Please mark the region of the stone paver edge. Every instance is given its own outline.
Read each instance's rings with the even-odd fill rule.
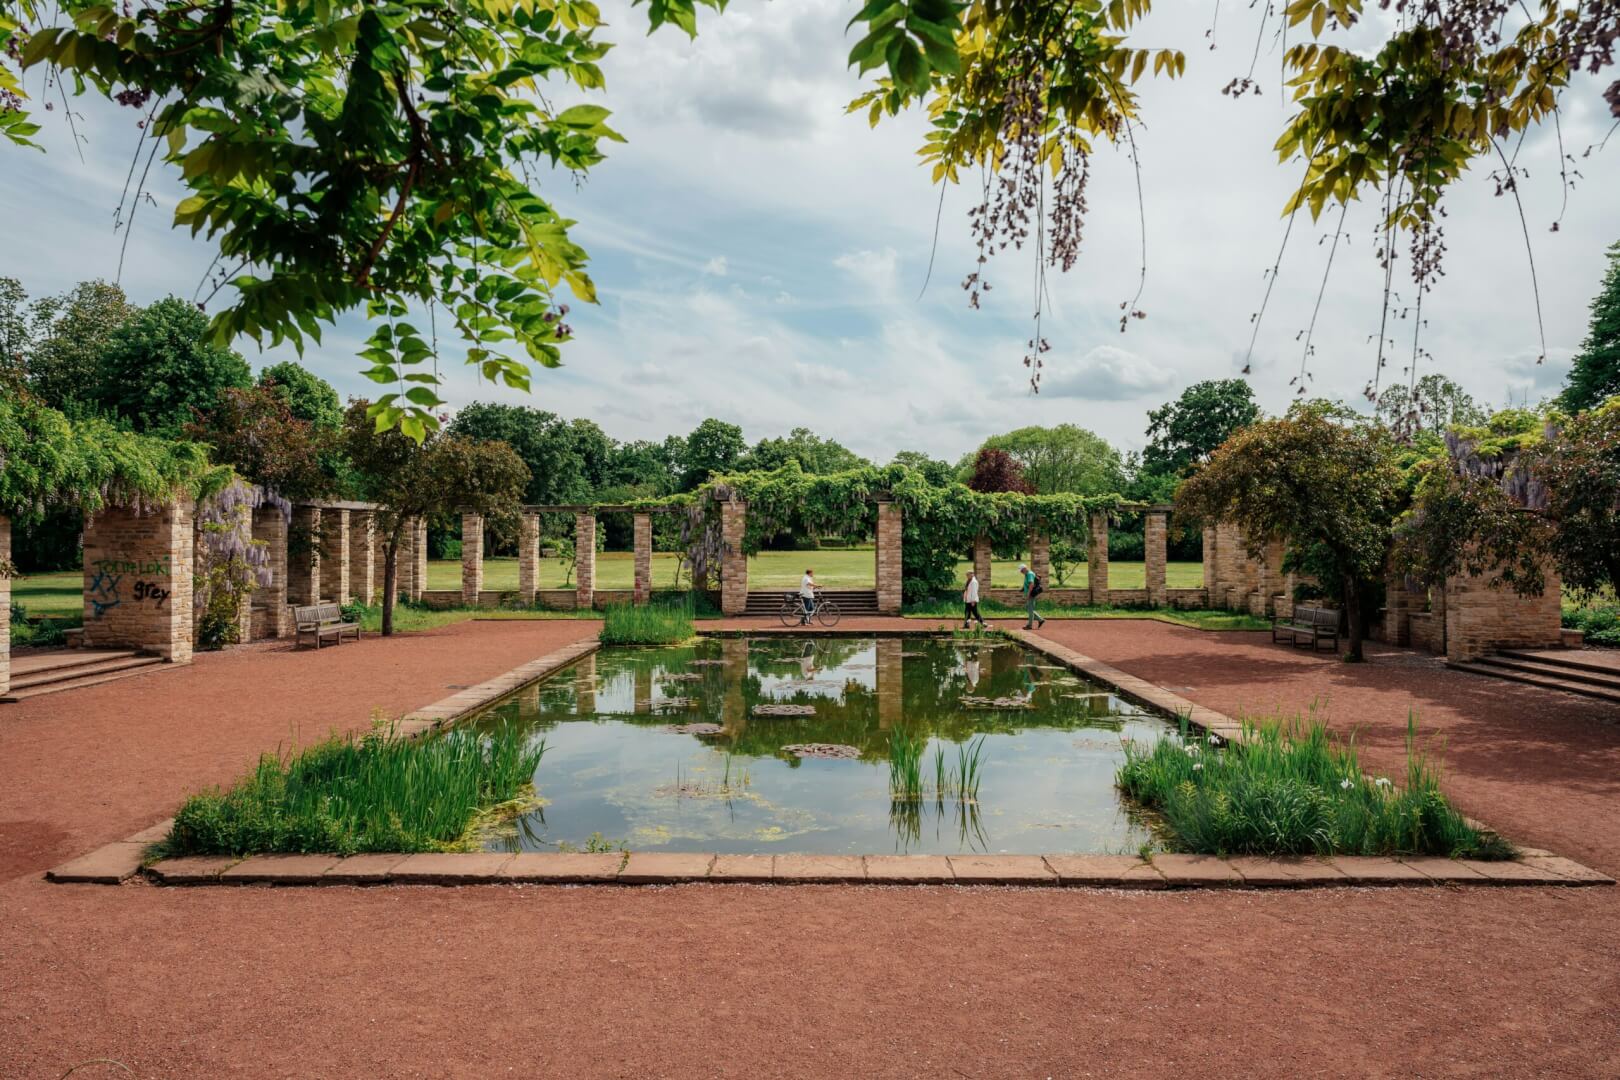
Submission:
[[[1544,856],[1506,864],[1463,860],[1367,858],[1357,857],[1279,859],[1158,856],[1154,861],[1119,855],[822,856],[793,854],[743,857],[710,854],[652,853],[634,866],[635,854],[620,858],[554,853],[507,854],[482,852],[393,856],[362,855],[338,860],[324,856],[254,856],[242,859],[208,857],[164,860],[145,869],[159,884],[192,886],[209,885],[427,884],[448,886],[489,883],[655,885],[695,882],[926,884],[970,884],[1050,887],[1077,886],[1126,889],[1366,887],[1444,885],[1497,886],[1545,885],[1575,887],[1615,883],[1611,879],[1565,859]],[[739,858],[756,860],[751,871],[740,873],[726,861]],[[311,862],[328,862],[323,872],[312,875]]]
[[[415,738],[447,727],[487,704],[494,703],[532,682],[548,676],[601,648],[598,640],[585,638],[527,662],[505,673],[403,716],[398,723],[399,731],[405,738]],[[147,847],[166,836],[173,821],[172,817],[47,870],[45,879],[58,883],[118,884],[140,872]]]

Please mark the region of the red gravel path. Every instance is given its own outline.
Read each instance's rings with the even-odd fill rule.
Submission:
[[[353,721],[374,705],[400,711],[513,665],[587,629],[582,623],[485,623],[320,654],[217,657],[135,682],[162,705],[105,687],[0,709],[0,822],[59,830],[62,838],[11,858],[13,879],[0,884],[0,1077],[54,1077],[87,1058],[114,1057],[142,1076],[818,1076],[1331,1075],[1616,1076],[1620,1068],[1620,889],[1364,890],[1156,895],[1044,890],[681,886],[669,889],[429,888],[270,890],[51,887],[36,870],[161,817],[186,788],[227,778],[310,711]],[[1146,622],[1049,623],[1047,635],[1218,708],[1300,706],[1329,690],[1334,718],[1361,720],[1376,765],[1391,764],[1408,706],[1448,734],[1448,785],[1468,809],[1527,843],[1542,843],[1613,873],[1620,868],[1615,715],[1601,705],[1404,665],[1389,656],[1357,669],[1267,646],[1264,635],[1209,635]],[[319,672],[321,686],[305,691],[265,684]],[[125,1075],[96,1065],[75,1077]]]

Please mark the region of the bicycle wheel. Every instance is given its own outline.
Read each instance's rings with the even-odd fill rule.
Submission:
[[[777,612],[779,620],[783,626],[789,626],[797,624],[802,619],[802,611],[799,605],[791,600],[785,600]]]
[[[841,616],[837,605],[831,601],[824,601],[817,606],[816,616],[821,625],[831,628],[837,625]]]

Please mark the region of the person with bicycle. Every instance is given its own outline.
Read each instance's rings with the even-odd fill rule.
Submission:
[[[813,574],[813,569],[807,568],[801,581],[799,594],[803,610],[799,625],[809,625],[816,608],[816,597],[817,589]]]

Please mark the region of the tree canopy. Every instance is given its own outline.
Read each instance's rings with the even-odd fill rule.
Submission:
[[[1283,540],[1297,557],[1310,557],[1327,572],[1323,585],[1338,587],[1349,622],[1349,659],[1362,659],[1363,609],[1372,584],[1381,576],[1391,540],[1391,525],[1401,503],[1402,485],[1385,429],[1318,403],[1300,403],[1284,417],[1259,421],[1237,432],[1182,484],[1176,495],[1176,511],[1204,521],[1232,521],[1241,528],[1251,556],[1260,558],[1268,541]]]
[[[308,422],[317,428],[335,432],[343,424],[344,408],[336,391],[327,381],[300,364],[284,361],[263,367],[258,378],[259,385],[272,387],[274,394],[285,403],[293,417]]]
[[[1257,420],[1261,416],[1250,385],[1243,379],[1224,379],[1198,382],[1188,387],[1177,399],[1149,412],[1148,443],[1142,454],[1142,467],[1149,472],[1180,475],[1193,465],[1205,460],[1234,433]]]
[[[1093,494],[1122,491],[1126,481],[1123,462],[1117,450],[1095,433],[1073,424],[1061,424],[1051,427],[1030,426],[987,438],[981,448],[1004,451],[1020,464],[1023,477],[1035,492],[1042,494],[1074,493]],[[976,466],[975,461],[966,463],[968,476]]]
[[[136,430],[175,437],[196,414],[215,407],[224,389],[244,389],[252,384],[250,367],[241,356],[212,342],[206,331],[207,319],[192,303],[172,297],[140,310],[112,332],[99,356],[94,403],[108,414],[132,424]]]
[[[1608,248],[1609,264],[1600,289],[1591,306],[1591,321],[1587,335],[1575,359],[1559,402],[1566,411],[1573,412],[1596,407],[1609,397],[1620,395],[1620,241]]]
[[[1437,374],[1421,376],[1413,384],[1389,386],[1377,399],[1375,414],[1380,422],[1400,434],[1413,435],[1426,431],[1440,431],[1452,426],[1475,426],[1485,422],[1486,416],[1473,397],[1447,377]]]
[[[101,281],[83,282],[63,295],[40,298],[28,304],[26,291],[16,279],[0,279],[0,334],[4,334],[5,369],[43,403],[78,418],[98,411],[96,394],[101,374],[101,357],[115,332],[137,312],[120,287]]]

